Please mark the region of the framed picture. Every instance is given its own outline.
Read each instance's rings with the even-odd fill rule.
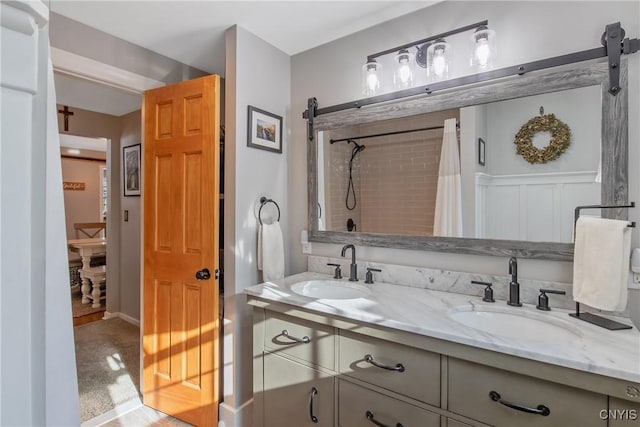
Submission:
[[[128,146],[123,148],[123,172],[124,192],[124,196],[140,196],[141,192],[141,144],[135,144],[137,145]]]
[[[482,138],[478,138],[478,163],[483,166],[485,166],[485,142]]]
[[[247,145],[250,147],[261,149],[278,153],[282,153],[282,117],[257,108],[249,105],[248,108],[248,138]]]

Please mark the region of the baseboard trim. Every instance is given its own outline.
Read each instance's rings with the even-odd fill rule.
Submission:
[[[132,324],[137,326],[140,327],[140,320],[120,312],[115,312],[113,313],[106,311],[104,313],[103,319],[106,320],[114,318],[120,318],[125,321]]]
[[[237,408],[232,407],[224,402],[219,405],[219,420],[218,427],[240,427],[252,425],[252,415],[253,399],[250,399],[239,407]]]

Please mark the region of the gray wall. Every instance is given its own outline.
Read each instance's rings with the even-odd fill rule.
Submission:
[[[251,310],[246,304],[243,289],[261,282],[256,263],[258,221],[256,216],[261,195],[277,201],[282,213],[281,224],[284,236],[286,253],[290,218],[293,214],[288,207],[287,182],[287,158],[291,149],[287,131],[290,118],[290,57],[237,25],[227,30],[226,39],[225,125],[225,209],[224,213],[225,249],[224,281],[225,285],[224,368],[224,403],[221,408],[220,417],[223,425],[250,425],[249,420],[242,421],[243,414],[235,414],[236,420],[232,421],[233,411],[239,411],[252,397],[252,321]],[[248,104],[283,117],[283,154],[247,147],[247,110]],[[289,270],[288,261],[284,267]]]
[[[487,173],[491,175],[499,175],[558,172],[593,171],[597,170],[600,157],[601,107],[600,103],[601,93],[600,85],[589,87],[487,104],[486,109],[487,114],[486,161]],[[540,106],[544,107],[545,114],[553,114],[568,126],[571,132],[571,143],[567,150],[556,159],[545,164],[530,164],[521,156],[516,153],[514,138],[520,127],[533,117],[538,116]],[[549,136],[540,135],[533,138],[533,145],[540,148],[548,145]]]
[[[120,268],[119,281],[119,286],[121,294],[119,312],[136,319],[140,320],[140,306],[141,286],[140,282],[141,272],[141,236],[142,232],[141,203],[141,197],[124,197],[121,180],[117,188],[120,201],[120,211],[113,211],[115,221],[120,221],[120,239],[119,264]],[[141,110],[120,117],[121,129],[119,157],[120,163],[122,160],[122,148],[142,142],[141,130],[142,124]],[[128,222],[124,221],[124,210],[128,210]],[[119,167],[118,177],[122,177],[122,172]]]
[[[637,37],[640,32],[639,2],[518,2],[470,2],[452,1],[442,3],[296,55],[292,59],[292,96],[291,149],[289,157],[289,197],[291,201],[289,245],[291,252],[290,273],[306,271],[306,256],[302,254],[299,236],[300,231],[307,228],[306,189],[306,121],[300,118],[309,97],[317,97],[320,107],[328,106],[361,98],[360,87],[360,68],[368,54],[485,19],[498,34],[498,56],[496,68],[564,54],[600,46],[600,38],[606,24],[620,21],[629,36]],[[364,259],[491,274],[507,274],[507,258],[458,255],[374,248],[358,248],[358,256]],[[640,161],[638,123],[639,111],[638,104],[639,54],[630,58],[629,102],[630,166]],[[523,277],[564,281],[571,281],[572,263],[522,260],[520,272]],[[462,37],[455,60],[453,77],[463,74],[466,69],[466,40]],[[630,168],[630,200],[638,200],[640,196],[638,168]],[[314,243],[313,254],[336,256],[339,252],[339,246]],[[638,209],[630,210],[630,218],[639,220]],[[633,246],[638,246],[638,233],[634,233]]]
[[[100,174],[101,168],[107,165],[105,161],[88,160],[69,158],[62,158],[62,177],[64,182],[81,182],[85,183],[85,190],[64,190],[64,195],[66,230],[67,239],[73,239],[87,237],[83,235],[78,235],[74,227],[74,223],[85,222],[102,222],[102,217],[101,213],[102,205],[102,192]]]

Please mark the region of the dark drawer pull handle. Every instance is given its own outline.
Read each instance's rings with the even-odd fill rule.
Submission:
[[[376,420],[374,415],[370,410],[366,410],[366,418],[372,423],[379,427],[389,427],[389,426],[380,422]],[[404,426],[400,423],[396,423],[395,427],[402,427]]]
[[[373,357],[369,354],[368,354],[364,356],[364,360],[369,363],[379,368],[398,372],[404,372],[405,370],[404,366],[403,365],[399,363],[394,366],[392,366],[381,364],[375,361]]]
[[[317,416],[314,415],[314,405],[315,397],[318,393],[318,391],[316,387],[312,387],[311,392],[310,398],[309,409],[310,418],[313,423],[318,423],[319,420]]]
[[[284,329],[282,332],[282,336],[299,343],[303,343],[307,344],[311,342],[311,339],[307,336],[302,337],[304,338],[297,338],[299,337],[291,336],[288,331],[289,330]]]
[[[489,395],[492,400],[498,402],[503,405],[516,410],[537,415],[546,416],[550,415],[550,410],[547,406],[543,405],[538,405],[536,409],[531,408],[523,406],[517,404],[502,400],[500,394],[495,391],[490,391]]]

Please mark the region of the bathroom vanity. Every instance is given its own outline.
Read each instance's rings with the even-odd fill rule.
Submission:
[[[336,282],[327,274],[309,272],[249,288],[245,292],[254,312],[254,426],[395,426],[551,426],[555,427],[630,426],[640,424],[640,335],[636,329],[612,332],[566,316],[569,311],[555,308],[548,312],[542,312],[527,304],[519,308],[507,307],[504,299],[488,304],[479,297],[384,283],[355,284],[345,279]]]

